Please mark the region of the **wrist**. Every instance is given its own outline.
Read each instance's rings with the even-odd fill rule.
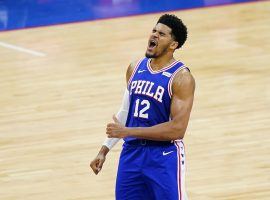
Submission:
[[[103,145],[102,146],[98,154],[101,155],[106,156],[107,154],[110,150],[107,146]]]
[[[132,129],[128,127],[123,128],[125,129],[125,137],[129,137],[132,136],[132,130],[131,132]]]

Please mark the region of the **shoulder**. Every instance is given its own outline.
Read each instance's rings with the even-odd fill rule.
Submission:
[[[173,80],[172,87],[172,94],[181,97],[187,97],[192,96],[194,95],[195,87],[195,80],[193,76],[190,71],[186,69],[182,69],[176,74]]]
[[[139,62],[143,59],[139,59],[137,60],[136,60],[130,63],[127,69],[126,74],[126,81],[128,82],[133,72],[135,67],[137,66],[138,62]]]

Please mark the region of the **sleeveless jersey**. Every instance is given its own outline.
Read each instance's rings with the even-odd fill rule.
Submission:
[[[170,111],[172,91],[172,81],[177,72],[184,68],[188,68],[184,66],[184,64],[178,61],[174,62],[169,66],[157,71],[153,71],[150,65],[151,59],[145,58],[137,63],[130,78],[128,83],[129,97],[130,106],[126,123],[126,127],[150,127],[162,123],[166,122],[170,120]],[[137,138],[132,137],[128,137],[123,140],[130,141]]]

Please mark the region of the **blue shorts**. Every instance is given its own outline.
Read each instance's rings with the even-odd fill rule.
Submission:
[[[182,141],[166,142],[160,142],[144,140],[136,140],[132,142],[125,142],[120,156],[119,164],[116,183],[116,200],[187,200],[184,186],[185,166],[185,158],[184,145]]]

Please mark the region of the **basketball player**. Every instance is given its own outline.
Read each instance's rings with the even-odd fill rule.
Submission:
[[[195,86],[195,81],[188,68],[181,62],[176,60],[173,56],[175,50],[179,48],[185,43],[187,36],[187,29],[180,19],[173,15],[165,14],[160,17],[150,36],[146,53],[146,57],[135,63],[130,64],[126,72],[127,89],[124,95],[122,105],[116,116],[113,116],[114,123],[108,123],[106,131],[108,138],[101,148],[96,158],[92,161],[90,166],[97,175],[101,169],[106,157],[106,155],[113,146],[120,138],[124,139],[123,148],[120,157],[117,176],[116,187],[116,200],[186,200],[185,185],[185,152],[183,140],[188,123],[193,102]]]

